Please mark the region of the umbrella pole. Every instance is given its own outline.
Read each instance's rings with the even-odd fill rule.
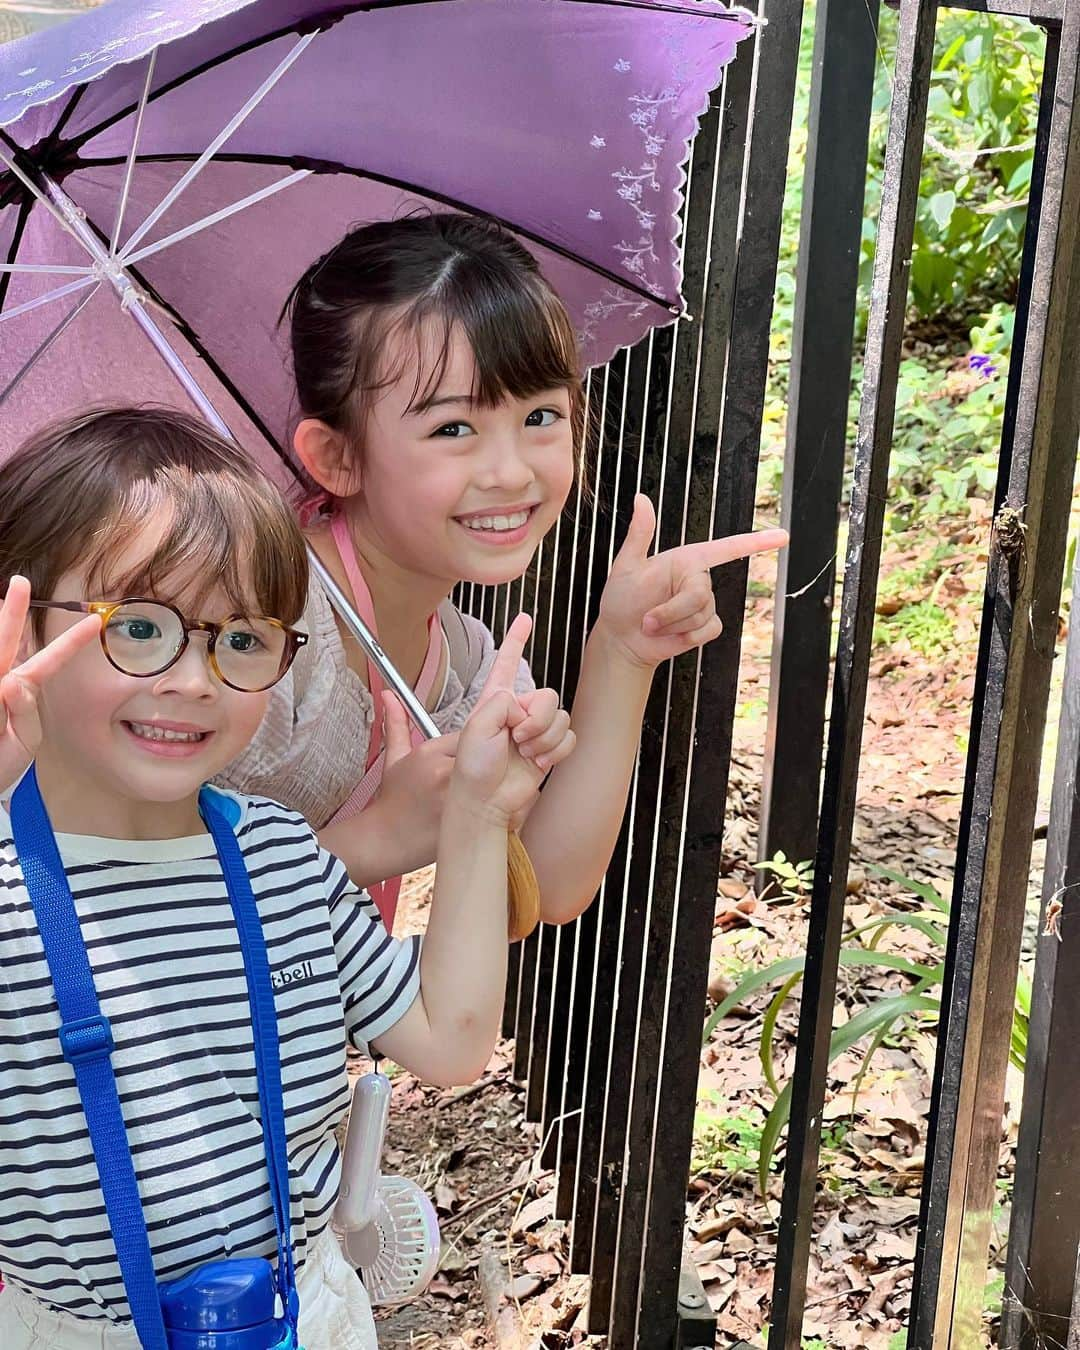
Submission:
[[[144,306],[141,294],[122,264],[110,254],[87,224],[83,215],[58,184],[45,173],[40,173],[40,181],[49,203],[63,218],[65,225],[80,241],[92,258],[95,272],[114,289],[123,308],[141,329],[185,392],[208,423],[229,440],[236,441],[231,430]],[[432,718],[407,681],[401,676],[309,543],[307,551],[310,568],[326,591],[333,606],[388,685],[400,699],[414,722],[425,737],[431,739],[440,734]],[[40,190],[28,182],[36,193]]]

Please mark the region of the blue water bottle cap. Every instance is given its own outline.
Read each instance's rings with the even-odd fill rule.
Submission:
[[[264,1258],[234,1258],[201,1266],[180,1279],[161,1285],[161,1304],[170,1346],[175,1350],[266,1350],[281,1344],[284,1325],[275,1316],[276,1289],[272,1267]]]

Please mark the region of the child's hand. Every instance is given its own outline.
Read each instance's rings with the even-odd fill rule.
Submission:
[[[5,791],[19,779],[33,761],[42,739],[37,699],[43,686],[74,654],[93,640],[100,630],[100,618],[94,614],[82,620],[21,664],[17,664],[17,656],[30,601],[30,586],[24,577],[11,577],[0,612],[0,791]]]
[[[513,684],[532,625],[528,615],[519,615],[507,631],[479,702],[462,731],[450,790],[466,795],[488,815],[513,829],[532,803],[548,770],[572,751],[575,739],[567,716],[560,714],[552,690],[519,696],[514,693]],[[513,736],[521,729],[525,746],[534,752],[531,756],[525,755]]]
[[[410,847],[429,859],[435,856],[441,818],[458,745],[459,732],[436,737],[413,748],[409,718],[402,704],[392,690],[383,693],[385,758],[382,780],[372,806],[377,805],[387,828],[393,830],[399,828],[408,835]]]
[[[648,553],[655,532],[656,520],[653,506],[645,495],[636,496],[632,521],[602,593],[598,627],[604,627],[631,661],[650,668],[719,637],[723,625],[716,614],[709,569],[759,552],[784,547],[789,539],[785,530],[773,529],[684,545],[652,556]]]

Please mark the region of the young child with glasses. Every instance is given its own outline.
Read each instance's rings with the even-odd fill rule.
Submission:
[[[426,938],[398,941],[299,815],[267,799],[202,788],[255,735],[273,687],[307,638],[298,628],[308,582],[303,542],[288,506],[239,453],[195,420],[169,411],[117,409],[91,412],[37,436],[0,469],[0,795],[12,803],[0,813],[0,1262],[0,1344],[7,1350],[135,1350],[141,1340],[92,1121],[70,1036],[39,905],[38,855],[18,844],[25,802],[42,803],[45,832],[56,845],[103,1020],[111,1036],[111,1063],[156,1281],[171,1281],[210,1261],[291,1251],[299,1293],[299,1337],[306,1350],[364,1350],[377,1344],[366,1295],[328,1228],[341,1172],[335,1133],[348,1105],[344,1042],[385,1055],[436,1084],[466,1083],[482,1071],[497,1035],[505,976],[507,823],[533,799],[543,775],[510,735],[527,717],[512,689],[529,620],[514,623],[480,703],[462,732],[443,815],[435,894]],[[269,1132],[247,957],[226,859],[237,846],[254,897],[276,1017],[287,1168],[276,1170],[262,1130]],[[226,848],[210,822],[223,819],[232,827]],[[274,1191],[274,1174],[288,1176],[285,1202]],[[573,747],[567,733],[554,758]]]

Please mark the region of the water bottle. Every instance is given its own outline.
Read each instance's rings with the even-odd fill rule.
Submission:
[[[162,1312],[170,1350],[301,1350],[284,1319],[276,1315],[279,1301],[273,1269],[264,1258],[234,1258],[201,1265],[182,1278],[160,1285]]]

